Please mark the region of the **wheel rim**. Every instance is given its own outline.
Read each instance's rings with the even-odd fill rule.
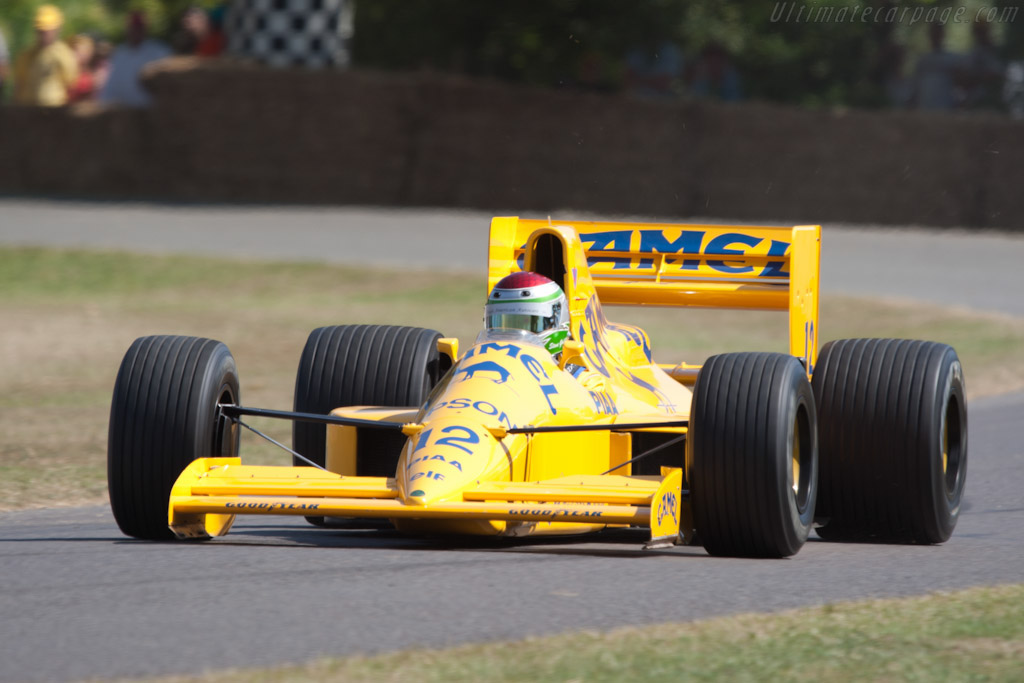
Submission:
[[[942,428],[942,472],[946,496],[951,500],[955,497],[961,479],[963,452],[963,425],[961,421],[961,414],[960,405],[956,397],[950,397],[946,407]]]
[[[813,456],[810,441],[810,421],[807,413],[806,406],[801,405],[798,410],[793,422],[793,437],[790,463],[790,485],[798,509],[802,514],[807,506],[810,490],[810,477],[813,469],[805,459]]]
[[[943,433],[942,456],[942,467],[944,476],[948,474],[948,463],[949,459],[948,448],[948,440],[949,431],[948,424],[944,424]]]
[[[218,457],[229,457],[235,455],[239,436],[238,432],[239,428],[237,423],[224,415],[218,407],[211,452]],[[234,391],[228,384],[223,384],[219,392],[218,405],[232,405],[237,403]]]
[[[791,487],[795,495],[799,497],[800,481],[800,455],[801,451],[800,440],[798,436],[799,425],[794,421],[794,432],[797,436],[794,440],[794,444],[792,456],[792,466]]]

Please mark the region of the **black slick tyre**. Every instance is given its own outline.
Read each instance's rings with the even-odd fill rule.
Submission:
[[[770,353],[730,353],[711,357],[701,369],[694,387],[687,443],[687,461],[694,521],[698,539],[711,555],[776,558],[794,555],[806,541],[813,522],[817,485],[817,460],[816,413],[811,388],[802,365],[792,356]]]
[[[108,440],[108,488],[113,514],[121,530],[127,535],[141,539],[162,540],[175,538],[168,526],[168,502],[172,485],[188,464],[200,457],[237,456],[239,442],[237,425],[220,415],[218,404],[237,403],[239,399],[239,380],[234,359],[225,344],[213,340],[181,336],[150,336],[137,339],[128,350],[119,369],[112,398]]]
[[[310,334],[301,356],[296,376],[294,411],[325,415],[335,408],[354,405],[369,405],[393,407],[421,406],[442,375],[442,360],[436,344],[442,333],[433,330],[412,327],[374,325],[348,325],[317,328]],[[296,421],[293,425],[293,450],[323,467],[326,459],[326,426]],[[398,452],[390,459],[393,448],[383,448],[384,453],[377,463],[369,463],[371,453],[360,447],[361,473],[394,476]],[[367,438],[404,440],[403,435],[367,434]],[[313,524],[321,525],[324,518],[306,518]],[[306,465],[299,458],[293,458],[294,465]]]
[[[947,541],[956,526],[965,485],[967,461],[967,415],[963,371],[954,348],[934,342],[887,339],[852,339],[829,342],[822,349],[811,381],[818,407],[821,466],[817,534],[827,540],[871,541],[933,544]]]

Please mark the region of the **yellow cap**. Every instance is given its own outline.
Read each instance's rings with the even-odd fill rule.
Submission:
[[[63,15],[60,9],[56,6],[47,4],[39,7],[36,12],[34,25],[36,29],[46,31],[56,29],[61,27],[63,23]]]

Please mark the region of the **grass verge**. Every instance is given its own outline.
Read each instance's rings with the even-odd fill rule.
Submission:
[[[979,588],[912,598],[843,603],[770,614],[750,614],[690,623],[619,629],[603,633],[591,632],[437,650],[417,650],[376,656],[318,660],[305,665],[259,670],[216,672],[194,677],[174,677],[149,680],[214,682],[359,681],[591,681],[764,681],[1019,681],[1024,675],[1024,584]]]
[[[431,327],[469,343],[481,328],[484,272],[478,277],[337,267],[312,264],[253,263],[211,259],[9,247],[0,253],[0,509],[104,502],[106,434],[110,395],[120,359],[134,338],[148,334],[184,334],[222,339],[233,350],[240,371],[244,404],[285,410],[291,406],[295,367],[309,331],[321,325],[364,322]],[[855,336],[888,336],[932,339],[954,344],[963,359],[970,396],[1024,388],[1024,320],[957,312],[921,305],[898,305],[846,298],[825,298],[821,305],[822,340]],[[639,324],[650,333],[659,362],[699,362],[712,353],[743,350],[786,350],[786,318],[779,313],[687,310],[608,309],[610,319]],[[289,457],[246,433],[241,449],[248,462],[285,464]],[[290,424],[256,419],[253,423],[279,440],[290,440]]]

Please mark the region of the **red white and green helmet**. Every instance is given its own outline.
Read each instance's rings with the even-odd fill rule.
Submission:
[[[485,322],[487,329],[501,328],[523,330],[539,335],[548,351],[553,355],[559,354],[569,333],[569,315],[567,299],[561,288],[551,279],[533,272],[516,272],[501,279],[492,290],[485,307]]]

